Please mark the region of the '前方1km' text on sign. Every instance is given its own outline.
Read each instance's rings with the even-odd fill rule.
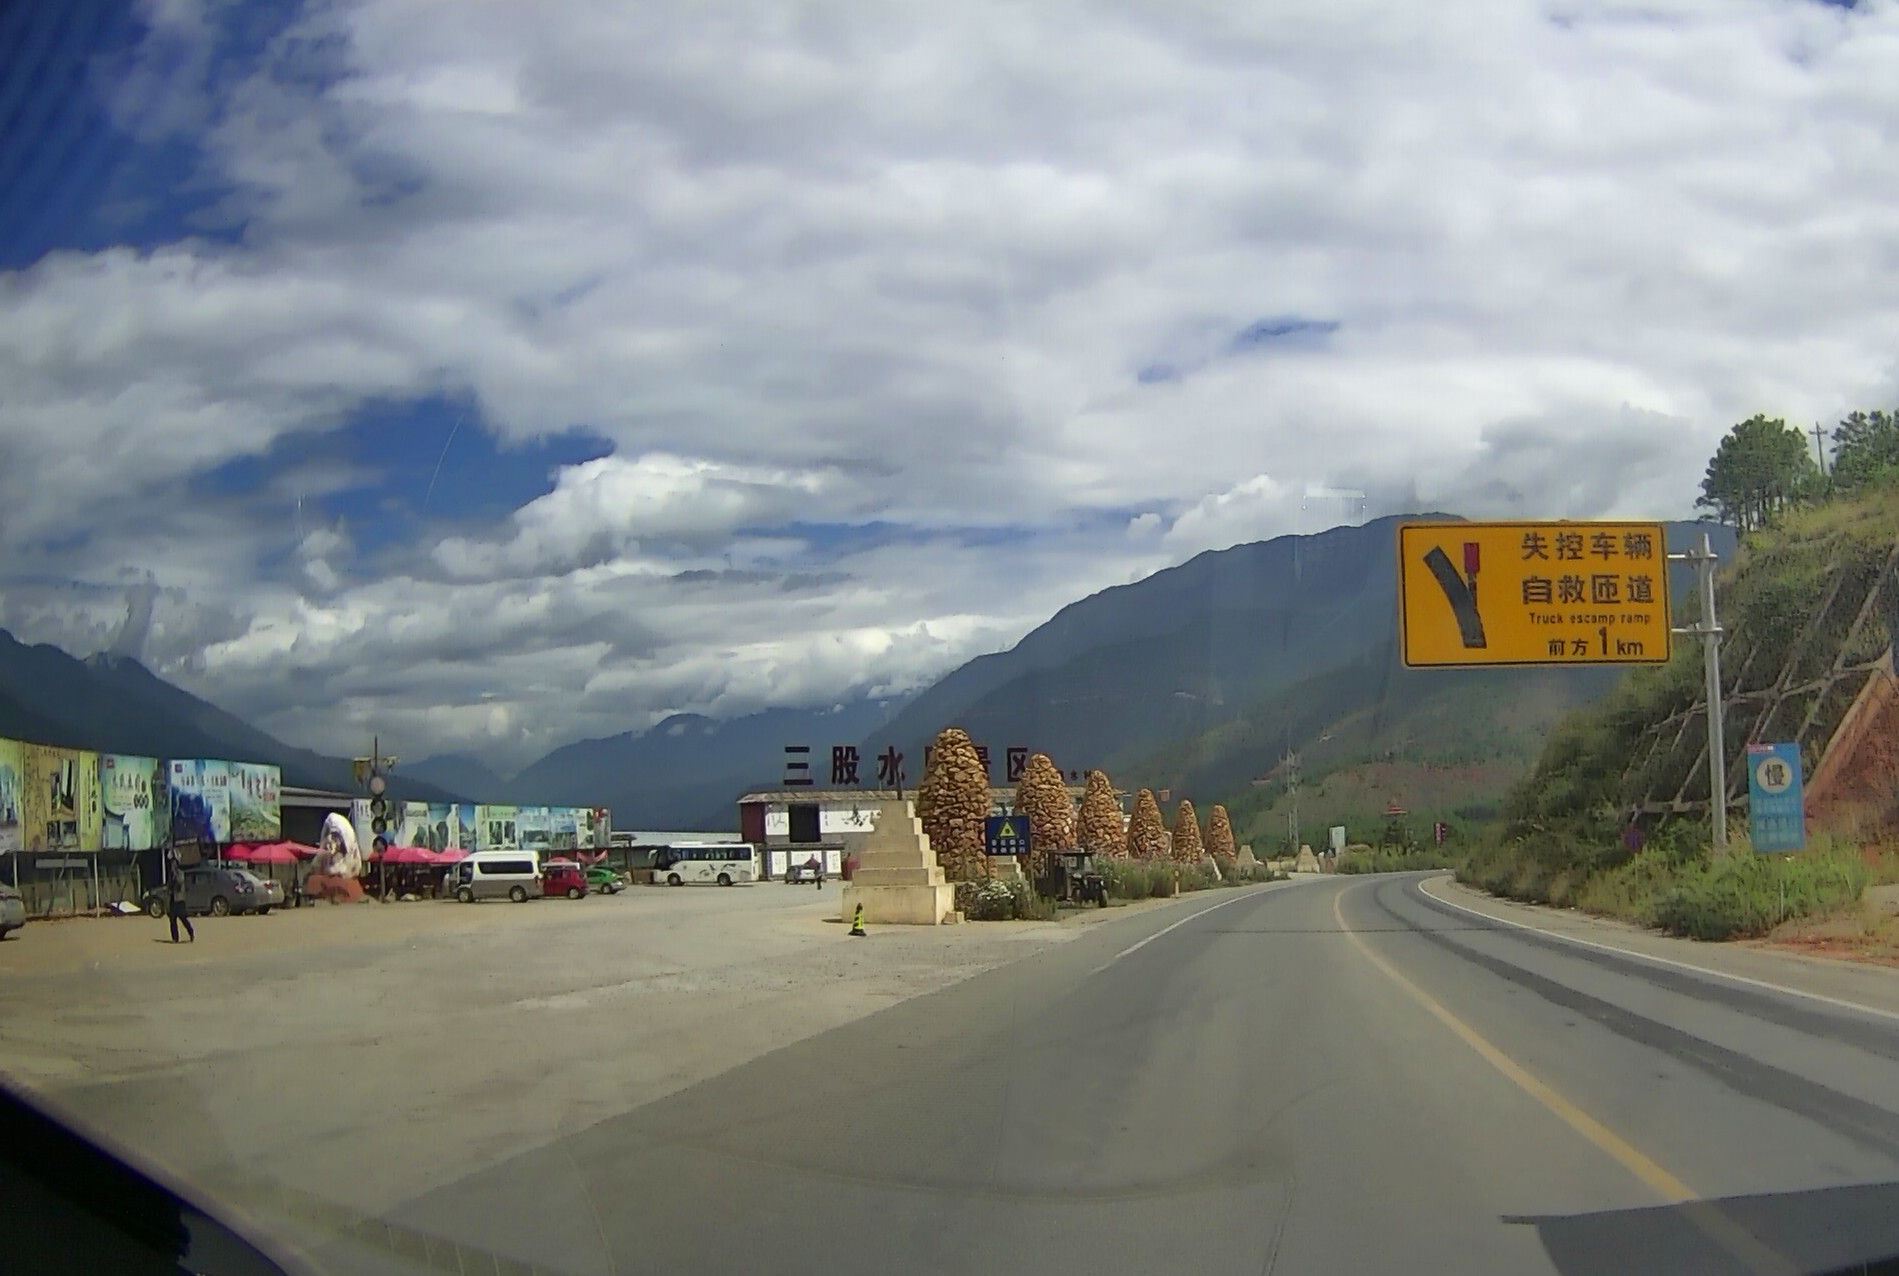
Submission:
[[[1406,523],[1399,528],[1400,622],[1404,663],[1413,667],[1660,663],[1669,660],[1671,627],[1664,527],[1659,523],[1559,522],[1463,523]]]

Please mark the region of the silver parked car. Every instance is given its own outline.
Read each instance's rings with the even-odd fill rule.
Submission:
[[[281,885],[236,866],[200,865],[183,870],[185,906],[187,913],[219,915],[254,912],[261,915],[284,903],[285,896]],[[165,917],[167,909],[167,888],[161,885],[144,892],[144,910],[153,918]]]
[[[0,884],[0,939],[24,926],[26,918],[23,901],[18,891],[10,886]]]

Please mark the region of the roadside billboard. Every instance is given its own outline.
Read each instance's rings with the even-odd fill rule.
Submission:
[[[391,822],[393,828],[392,845],[431,846],[430,809],[428,802],[406,801],[396,805],[395,818]]]
[[[21,812],[24,849],[31,852],[95,851],[99,850],[102,819],[99,785],[99,754],[36,744],[22,745],[23,769]]]
[[[480,805],[475,808],[478,833],[478,850],[513,849],[518,845],[517,808],[513,806],[491,805]]]
[[[230,763],[216,760],[172,759],[168,765],[168,793],[171,816],[171,836],[174,841],[224,844],[231,840]]]
[[[0,738],[0,853],[12,853],[24,849],[22,808],[24,795],[23,745],[17,740]]]
[[[452,832],[454,839],[453,848],[471,851],[477,849],[479,843],[478,832],[477,807],[473,804],[459,804],[452,808],[453,815]]]
[[[517,844],[521,849],[545,852],[549,847],[551,816],[550,808],[543,806],[524,806],[517,808],[516,818]]]
[[[230,840],[240,842],[274,842],[282,839],[280,806],[281,794],[281,769],[273,765],[229,762]]]
[[[1403,523],[1399,529],[1399,625],[1403,662],[1410,668],[1524,665],[1666,664],[1671,654],[1671,615],[1664,525],[1651,522],[1474,522]]]
[[[569,807],[550,807],[548,843],[551,849],[572,850],[579,847],[579,831],[583,823],[581,810]]]
[[[100,785],[102,812],[101,845],[103,849],[142,851],[159,846],[169,825],[168,810],[164,800],[167,792],[164,763],[158,759],[134,755],[104,754],[100,756]]]
[[[427,805],[427,818],[426,841],[421,843],[433,850],[439,851],[458,847],[454,806],[446,803],[432,803]]]

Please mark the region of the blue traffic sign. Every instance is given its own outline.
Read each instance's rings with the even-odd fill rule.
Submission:
[[[1796,743],[1747,746],[1751,839],[1755,850],[1764,852],[1797,851],[1805,847],[1804,799],[1799,749]]]
[[[1017,814],[1004,816],[988,817],[985,822],[985,852],[991,856],[1020,856],[1029,854],[1031,847],[1031,834],[1030,821],[1026,815]]]

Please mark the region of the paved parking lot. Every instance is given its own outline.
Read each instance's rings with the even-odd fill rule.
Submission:
[[[771,883],[742,888],[633,888],[617,896],[470,905],[431,902],[322,906],[253,917],[199,918],[197,944],[171,946],[165,923],[141,917],[37,923],[0,945],[0,1068],[170,1170],[226,1199],[281,1185],[369,1215],[491,1162],[643,1104],[794,1041],[1076,935],[1102,914],[1055,923],[975,924],[938,928],[875,928],[869,940],[851,940],[834,919],[839,893]]]

